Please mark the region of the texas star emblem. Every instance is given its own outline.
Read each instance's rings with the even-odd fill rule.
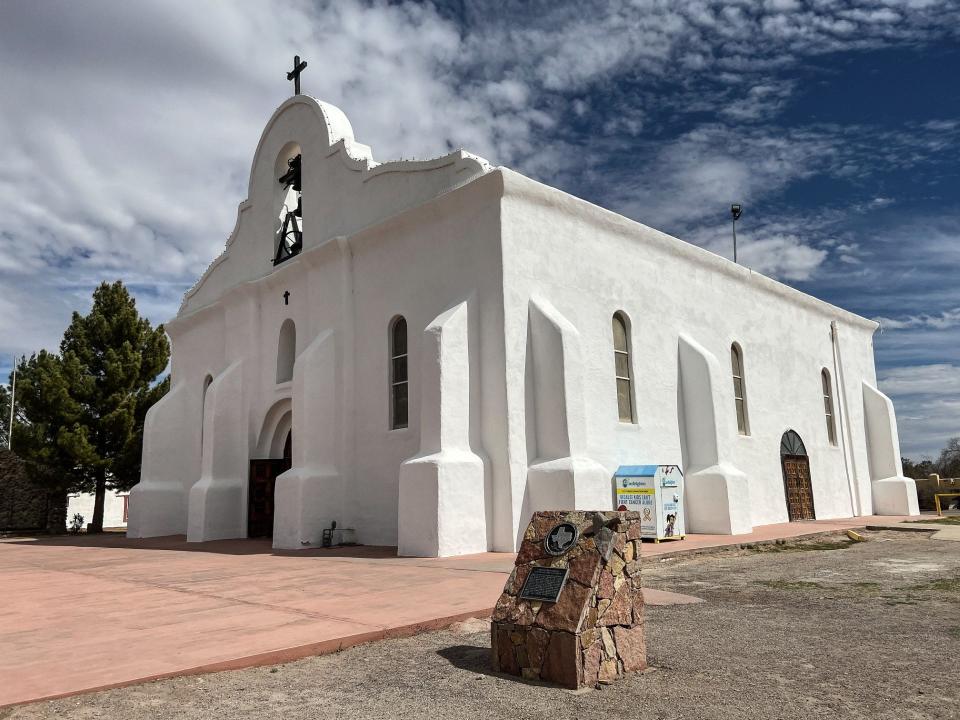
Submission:
[[[546,552],[552,555],[561,555],[570,549],[577,541],[579,535],[579,531],[577,527],[570,523],[560,523],[552,528],[545,538],[544,545]]]

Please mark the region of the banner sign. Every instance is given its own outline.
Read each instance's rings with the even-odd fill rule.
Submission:
[[[638,511],[641,515],[641,529],[643,537],[656,539],[681,538],[685,535],[683,512],[683,475],[677,465],[643,465],[639,466],[620,466],[615,476],[615,507],[619,510]]]

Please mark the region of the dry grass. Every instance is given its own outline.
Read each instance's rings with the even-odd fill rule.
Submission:
[[[774,580],[762,580],[755,583],[772,589],[783,590],[796,590],[819,589],[823,587],[820,583],[809,581],[796,581]]]
[[[960,592],[960,576],[953,578],[944,578],[935,580],[925,583],[918,584],[911,586],[910,590],[915,590],[939,592],[950,592],[948,593]]]
[[[765,544],[758,544],[745,548],[753,551],[769,553],[787,552],[829,551],[849,548],[855,541],[845,538],[836,540],[823,539],[819,540],[809,540],[787,541]]]
[[[960,515],[952,515],[930,520],[924,520],[906,521],[912,523],[935,524],[952,525],[960,525]]]

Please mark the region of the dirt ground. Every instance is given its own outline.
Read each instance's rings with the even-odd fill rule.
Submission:
[[[647,623],[650,670],[608,687],[577,693],[491,674],[489,670],[489,636],[479,621],[459,629],[372,644],[284,665],[160,681],[72,698],[0,710],[0,717],[20,720],[56,718],[256,719],[345,718],[748,718],[752,720],[802,718],[957,718],[960,714],[960,543],[930,539],[929,533],[865,532],[866,542],[854,544],[836,538],[677,559],[651,560],[645,570],[645,585],[701,597],[706,603],[647,608]]]

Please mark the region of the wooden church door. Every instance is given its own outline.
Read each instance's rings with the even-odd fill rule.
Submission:
[[[781,444],[781,459],[789,521],[815,520],[815,513],[810,472],[809,459],[801,439],[794,431],[791,430],[784,434]]]
[[[282,458],[254,459],[250,461],[248,514],[248,538],[264,537],[272,537],[273,531],[275,483],[277,476],[292,467],[291,448],[291,434],[288,433]]]

